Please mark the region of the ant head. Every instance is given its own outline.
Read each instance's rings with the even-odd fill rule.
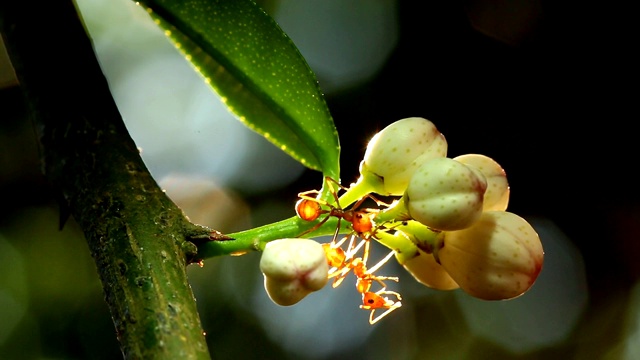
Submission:
[[[332,247],[330,243],[324,243],[322,245],[326,255],[327,259],[328,265],[332,267],[340,267],[345,261],[346,255],[343,249],[339,247]]]
[[[371,214],[363,211],[356,211],[353,217],[350,221],[352,222],[353,228],[354,231],[359,234],[367,233],[371,231],[373,227],[373,223],[371,218]]]
[[[300,199],[296,204],[295,210],[298,216],[302,219],[306,221],[313,221],[317,219],[321,215],[322,211],[320,204],[316,201],[308,199]]]

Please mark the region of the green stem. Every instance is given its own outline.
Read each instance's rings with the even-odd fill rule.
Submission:
[[[418,247],[402,232],[396,231],[395,233],[381,232],[376,233],[374,239],[378,241],[381,244],[394,251],[397,260],[400,264],[404,264],[407,261],[419,255]]]
[[[339,200],[342,208],[346,208],[357,201],[371,193],[373,188],[368,180],[361,176],[360,176],[356,182],[351,184],[349,188],[340,196]]]
[[[309,238],[327,235],[333,235],[338,225],[338,219],[334,217],[329,218],[320,226],[316,229],[312,229],[324,219],[324,218],[314,222],[307,222],[296,216],[274,223],[236,233],[226,234],[232,240],[227,240],[211,241],[203,243],[198,246],[198,258],[205,259],[217,256],[230,255],[240,255],[254,251],[262,251],[268,242],[279,239],[288,238]],[[349,230],[346,226],[341,228],[340,233],[347,233]]]
[[[402,232],[421,250],[427,253],[433,253],[438,247],[444,232],[435,231],[417,221],[406,221],[395,227],[395,229]]]
[[[376,233],[374,238],[383,245],[395,251],[399,263],[403,264],[407,261],[419,255],[419,249],[428,254],[436,252],[441,245],[444,233],[431,230],[426,226],[416,221],[404,221],[402,222],[389,222],[384,225],[394,232],[380,231]]]
[[[259,227],[227,235],[231,240],[216,240],[198,244],[198,259],[205,259],[218,256],[231,255],[240,255],[254,251],[262,251],[269,241],[286,238],[296,238],[303,237],[308,238],[334,234],[338,225],[339,218],[331,217],[325,220],[325,216],[313,222],[307,222],[295,216],[284,220]],[[346,208],[371,193],[375,186],[374,185],[378,180],[368,176],[366,177],[361,176],[356,183],[352,184],[339,198],[340,207]],[[325,180],[322,188],[319,192],[319,198],[327,201],[332,206],[336,205],[330,190],[336,191],[335,184],[331,185],[330,180]],[[339,229],[339,234],[346,234],[352,230],[345,226]],[[325,222],[317,228],[313,228],[323,221]]]
[[[378,223],[400,221],[404,221],[412,219],[406,206],[406,195],[400,198],[399,200],[395,201],[392,205],[376,214],[374,220]]]
[[[338,225],[339,218],[331,217],[327,219],[326,215],[313,222],[305,221],[296,216],[277,222],[235,233],[227,234],[230,240],[218,240],[198,243],[198,259],[205,259],[218,256],[231,255],[240,255],[254,251],[262,251],[269,241],[286,238],[297,238],[301,237],[308,238],[334,234]],[[372,187],[370,182],[361,177],[356,183],[352,184],[339,198],[340,206],[346,208],[371,192]],[[333,187],[335,192],[336,184],[330,184],[328,180],[324,180],[322,188],[319,192],[319,198],[327,201],[331,206],[335,206],[335,201],[330,192]],[[347,226],[342,226],[338,232],[343,235],[351,231]],[[325,222],[318,226],[323,221]]]

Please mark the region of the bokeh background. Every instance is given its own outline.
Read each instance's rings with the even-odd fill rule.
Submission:
[[[487,302],[472,298],[460,291],[438,292],[418,284],[396,263],[385,264],[384,273],[401,277],[397,288],[403,295],[403,307],[372,327],[368,323],[368,313],[357,308],[361,299],[351,286],[327,287],[291,307],[278,307],[266,297],[258,267],[259,254],[211,259],[188,269],[213,358],[227,359],[640,359],[640,290],[637,285],[640,268],[640,200],[635,173],[638,151],[633,122],[637,121],[632,64],[628,11],[596,4],[521,0],[418,2],[387,0],[260,1],[292,38],[317,75],[340,134],[343,184],[355,181],[368,138],[386,125],[403,117],[420,116],[432,120],[448,140],[450,156],[478,152],[495,158],[506,170],[512,189],[509,210],[529,219],[539,233],[546,253],[542,274],[529,292],[513,301]],[[146,15],[131,0],[77,0],[118,105],[151,173],[193,220],[228,233],[290,217],[298,192],[320,187],[321,174],[307,170],[235,120]],[[81,231],[71,219],[60,232],[57,205],[39,170],[37,142],[5,55],[0,55],[0,252],[0,359],[107,359],[122,358],[94,266]],[[382,257],[385,250],[375,247],[373,257]]]

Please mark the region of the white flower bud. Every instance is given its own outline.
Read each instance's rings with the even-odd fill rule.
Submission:
[[[321,289],[327,283],[329,269],[325,252],[321,244],[311,239],[282,239],[269,242],[264,249],[260,262],[260,268],[264,275],[265,281],[264,286],[269,296],[274,303],[284,306],[294,305],[310,293]]]
[[[457,161],[447,158],[436,158],[423,163],[415,172],[403,196],[406,208],[411,218],[433,229],[445,231],[463,229],[472,225],[481,216],[483,209],[483,199],[487,184],[485,178],[480,172]]]
[[[373,192],[384,195],[401,195],[405,190],[414,171],[423,163],[429,159],[446,156],[447,148],[447,143],[444,137],[429,120],[417,116],[396,121],[389,125],[375,135],[368,144],[363,160],[360,165],[361,176],[366,178],[373,186]]]
[[[489,157],[479,154],[464,154],[453,159],[469,166],[476,168],[485,176],[487,183],[487,188],[484,196],[483,205],[484,211],[506,211],[509,202],[510,190],[505,171],[496,161]]]
[[[531,287],[542,268],[544,253],[538,234],[526,220],[510,212],[498,211],[484,212],[482,216],[473,226],[462,230],[443,233],[442,242],[435,253],[441,264],[466,293],[481,299],[490,300],[509,299],[521,295]]]

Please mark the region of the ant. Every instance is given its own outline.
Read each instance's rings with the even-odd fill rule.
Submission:
[[[304,191],[298,194],[299,199],[296,205],[296,212],[299,217],[306,221],[314,221],[324,214],[328,214],[322,220],[311,228],[299,235],[300,236],[316,230],[326,222],[331,217],[337,217],[339,221],[344,219],[351,224],[354,232],[360,236],[370,233],[373,227],[372,214],[373,209],[356,210],[367,198],[371,198],[379,205],[387,205],[377,200],[370,193],[360,199],[350,209],[345,210],[340,206],[337,192],[332,184],[337,185],[340,189],[349,190],[330,177],[325,177],[326,183],[330,187],[331,193],[335,200],[336,206],[331,205],[327,202],[311,196],[313,194],[317,195],[321,192],[317,190]],[[338,234],[340,227],[340,222],[339,222],[334,237],[334,241]],[[327,206],[329,210],[323,209],[322,206]]]
[[[401,307],[401,295],[394,291],[390,291],[386,290],[385,280],[399,281],[398,277],[379,276],[373,274],[393,256],[394,252],[392,251],[372,267],[367,270],[366,263],[369,255],[368,248],[369,241],[363,239],[356,247],[352,246],[356,235],[344,237],[340,242],[323,244],[329,264],[332,268],[329,272],[329,278],[334,277],[333,288],[337,287],[344,279],[348,273],[352,270],[357,279],[356,284],[357,291],[362,294],[362,304],[360,308],[366,310],[371,310],[369,321],[371,325],[376,323],[391,312]],[[374,282],[378,283],[383,287],[379,290],[372,293],[371,288]],[[351,239],[346,253],[340,246],[345,242],[347,238]],[[364,253],[362,257],[353,257],[364,244],[365,248]],[[374,318],[375,311],[381,309],[386,309],[383,313]],[[391,300],[383,295],[394,295],[398,301]]]
[[[370,244],[369,239],[363,238],[358,245],[354,246],[354,241],[356,237],[354,234],[346,236],[339,242],[332,241],[332,242],[323,244],[329,266],[331,266],[328,277],[331,278],[335,277],[333,284],[334,288],[340,285],[351,269],[358,280],[367,280],[376,281],[384,287],[386,286],[381,280],[389,280],[398,281],[398,277],[392,277],[376,276],[372,274],[388,261],[394,252],[391,252],[370,269],[367,269],[366,264],[369,254],[369,248]],[[351,239],[346,252],[342,249],[342,245],[347,239]],[[363,257],[355,257],[355,254],[364,246]],[[359,293],[367,290],[362,290],[357,286]]]
[[[363,259],[357,258],[354,260],[353,273],[357,277],[356,288],[362,295],[362,304],[360,308],[366,310],[371,310],[369,321],[371,326],[393,311],[401,307],[401,295],[394,291],[390,291],[386,290],[386,285],[382,280],[390,280],[398,282],[398,277],[379,276],[372,274],[379,268],[388,261],[391,256],[395,253],[392,250],[388,255],[371,268],[367,270],[366,265],[366,257],[368,254],[363,255]],[[383,288],[375,292],[370,291],[374,281],[379,283]],[[374,318],[375,311],[379,309],[387,309],[381,314]],[[397,298],[396,302],[382,295],[393,295]]]
[[[369,255],[370,239],[375,236],[376,230],[382,226],[374,227],[372,217],[373,209],[357,210],[362,203],[369,197],[379,205],[388,205],[376,199],[370,193],[360,199],[348,210],[343,210],[339,203],[339,198],[333,184],[344,190],[349,190],[330,177],[325,178],[335,202],[335,206],[325,201],[312,197],[313,193],[317,196],[321,192],[315,189],[297,194],[300,198],[296,204],[296,214],[305,221],[315,221],[322,215],[327,215],[315,225],[298,236],[300,236],[316,230],[332,217],[338,217],[338,223],[331,242],[322,244],[330,267],[328,278],[335,278],[332,285],[336,289],[352,270],[357,279],[356,284],[357,291],[362,294],[362,304],[360,308],[366,310],[371,310],[369,321],[372,325],[402,305],[400,293],[386,290],[385,280],[400,281],[397,277],[380,276],[374,275],[374,272],[387,262],[394,255],[393,251],[368,270],[366,265]],[[343,219],[350,223],[352,228],[352,233],[343,237],[340,241],[336,241],[340,231],[340,222]],[[370,291],[374,281],[378,283],[383,287],[376,292]],[[380,316],[374,317],[375,311],[381,309],[386,309]],[[398,301],[391,300],[383,295],[394,295]],[[364,247],[363,253],[361,257],[354,256]],[[341,246],[349,239],[346,251]],[[355,244],[356,236],[362,239],[359,243]],[[327,211],[322,206],[329,207]]]
[[[351,268],[349,264],[353,259],[353,255],[365,244],[365,259],[368,255],[369,245],[368,241],[375,232],[372,217],[373,209],[357,210],[362,203],[369,197],[379,205],[387,205],[368,194],[360,199],[348,211],[341,208],[338,193],[334,188],[334,184],[344,191],[349,190],[332,178],[327,176],[325,180],[335,201],[336,207],[325,201],[312,197],[312,194],[318,195],[320,191],[314,190],[298,193],[299,199],[296,205],[296,214],[305,221],[314,221],[324,214],[328,214],[311,228],[301,233],[298,237],[316,230],[332,217],[338,217],[338,223],[331,242],[323,245],[328,258],[328,262],[332,269],[329,277],[336,277],[334,287],[338,286]],[[354,247],[354,237],[347,235],[341,241],[335,242],[339,235],[342,218],[349,222],[354,233],[364,240],[359,245]],[[347,237],[351,239],[346,252],[341,248]],[[322,206],[327,206],[329,210],[323,209]]]
[[[371,325],[376,323],[391,312],[401,307],[401,295],[394,291],[390,291],[386,290],[385,280],[399,281],[398,277],[379,276],[373,274],[393,256],[394,252],[392,251],[372,267],[367,269],[366,264],[369,254],[368,248],[369,242],[364,238],[357,246],[353,246],[355,235],[351,235],[347,253],[341,247],[348,237],[344,237],[340,242],[336,243],[323,244],[329,263],[332,268],[329,273],[329,277],[336,277],[333,284],[334,288],[338,286],[350,271],[352,270],[357,279],[356,286],[357,291],[362,294],[362,304],[360,308],[366,310],[371,310],[369,321]],[[370,291],[374,281],[378,283],[383,287],[376,292]],[[365,249],[362,257],[353,257],[364,244]],[[386,309],[383,313],[374,318],[375,312],[380,309]],[[396,297],[396,301],[391,300],[383,295],[392,295]]]
[[[387,288],[383,288],[375,292],[365,291],[362,295],[362,300],[363,304],[359,308],[366,310],[371,310],[369,321],[372,326],[374,324],[393,311],[401,307],[401,297],[398,292],[384,290]],[[375,311],[379,309],[387,309],[381,314],[374,318]],[[388,297],[384,297],[383,295],[396,295],[397,301],[390,300]]]

